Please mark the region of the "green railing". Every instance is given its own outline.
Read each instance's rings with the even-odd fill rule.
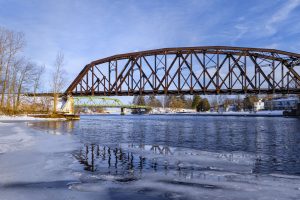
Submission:
[[[139,109],[151,109],[151,107],[147,106],[139,105],[127,104],[123,104],[119,99],[106,97],[87,96],[77,96],[72,98],[74,98],[74,106],[79,107],[91,107],[116,108],[120,108]]]

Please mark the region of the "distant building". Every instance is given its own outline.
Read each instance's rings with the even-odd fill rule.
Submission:
[[[255,111],[264,110],[265,109],[265,105],[263,101],[261,100],[263,99],[259,99],[259,101],[255,102],[254,103],[254,109]]]
[[[296,108],[298,103],[300,103],[299,98],[295,97],[288,97],[290,98],[285,98],[275,99],[267,101],[265,101],[265,109],[270,110],[290,110]]]

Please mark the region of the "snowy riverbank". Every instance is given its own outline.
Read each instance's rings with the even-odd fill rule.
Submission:
[[[173,112],[161,113],[155,112],[157,113],[152,113],[150,114],[157,115],[172,115],[176,114],[185,115],[191,115],[210,116],[238,116],[245,117],[243,116],[250,117],[282,117],[283,115],[283,111],[281,110],[275,110],[273,111],[267,111],[249,112]]]
[[[51,121],[55,120],[53,121],[60,120],[66,120],[63,118],[37,118],[25,115],[10,116],[6,115],[0,115],[0,122],[18,121]]]
[[[266,111],[248,112],[206,112],[198,113],[196,114],[203,115],[209,115],[226,116],[261,116],[266,117],[271,116],[269,117],[276,116],[283,116],[283,111],[279,110],[275,110],[273,111]]]

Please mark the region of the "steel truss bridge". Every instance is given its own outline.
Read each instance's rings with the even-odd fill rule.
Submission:
[[[94,61],[87,65],[83,69],[68,88],[65,93],[73,96],[87,96],[91,95],[102,96],[140,95],[179,94],[242,94],[277,93],[286,94],[291,93],[296,94],[300,94],[300,54],[271,49],[218,46],[205,46],[201,47],[167,48],[116,55],[98,60]]]

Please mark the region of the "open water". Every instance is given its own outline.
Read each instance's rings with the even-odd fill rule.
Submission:
[[[300,199],[300,119],[275,117],[228,117],[185,115],[143,115],[137,116],[103,115],[99,116],[82,116],[80,121],[46,122],[35,122],[0,124],[0,199],[146,199],[296,199]]]

